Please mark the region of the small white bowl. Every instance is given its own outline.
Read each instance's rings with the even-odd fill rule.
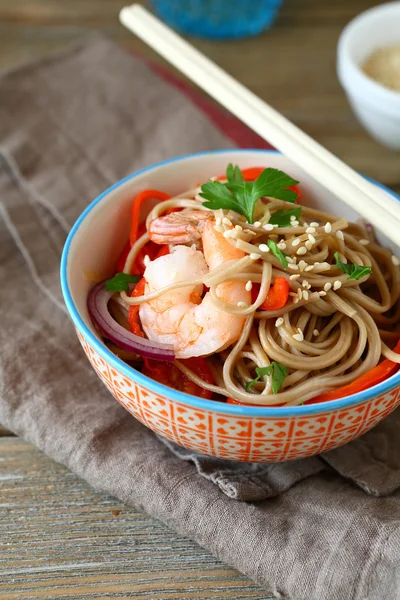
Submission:
[[[355,114],[366,129],[377,141],[394,150],[400,150],[400,93],[385,87],[366,75],[362,69],[362,65],[373,52],[381,48],[393,45],[400,44],[400,1],[396,1],[377,6],[359,15],[348,24],[341,34],[338,45],[337,60],[337,74]]]

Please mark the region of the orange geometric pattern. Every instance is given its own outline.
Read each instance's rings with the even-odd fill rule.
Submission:
[[[88,343],[77,331],[82,346],[98,376],[122,406],[147,427],[159,434],[188,449],[211,456],[237,461],[254,462],[279,462],[318,454],[342,445],[365,433],[392,412],[400,403],[400,387],[374,398],[369,399],[357,406],[308,416],[276,417],[244,417],[237,415],[227,415],[218,411],[218,402],[212,411],[191,407],[155,393],[136,383],[108,364]]]

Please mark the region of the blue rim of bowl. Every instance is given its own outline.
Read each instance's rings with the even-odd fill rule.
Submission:
[[[90,203],[74,224],[66,240],[62,254],[60,270],[61,285],[65,303],[74,324],[86,340],[106,362],[126,376],[159,395],[167,397],[177,402],[194,408],[236,416],[267,417],[291,417],[303,415],[310,415],[329,412],[333,410],[348,408],[390,391],[400,385],[400,371],[385,381],[362,392],[339,399],[316,404],[285,407],[270,407],[242,406],[208,400],[192,396],[163,385],[144,375],[120,359],[107,348],[88,328],[81,317],[74,303],[68,284],[67,271],[69,250],[74,237],[85,219],[94,208],[111,192],[139,175],[165,165],[182,160],[209,155],[242,153],[250,153],[263,155],[268,154],[280,155],[275,150],[229,149],[197,153],[181,156],[166,160],[134,172],[111,186]],[[391,190],[370,178],[366,178],[376,185],[391,194],[400,201],[400,197]]]

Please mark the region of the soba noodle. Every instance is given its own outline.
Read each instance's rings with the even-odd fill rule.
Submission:
[[[216,381],[214,385],[205,382],[180,360],[175,360],[176,367],[199,386],[223,397],[229,397],[246,404],[273,406],[279,404],[298,405],[323,392],[348,384],[377,365],[383,357],[400,363],[400,356],[389,348],[400,338],[400,270],[395,257],[377,244],[371,228],[362,223],[348,223],[345,219],[302,205],[301,217],[292,219],[289,227],[268,227],[269,217],[278,210],[293,208],[293,204],[280,200],[263,198],[259,222],[249,225],[241,214],[226,210],[208,211],[196,188],[155,205],[147,217],[147,227],[168,209],[182,209],[182,213],[195,210],[214,213],[216,229],[245,254],[244,258],[227,262],[202,276],[176,283],[142,296],[132,297],[124,290],[118,299],[120,309],[150,301],[172,290],[189,285],[203,284],[209,288],[213,303],[221,310],[245,317],[245,323],[239,339],[229,348],[206,358]],[[247,282],[248,289],[257,283],[260,288],[257,297],[250,306],[229,305],[217,296],[217,286],[226,281]],[[286,305],[276,310],[258,310],[276,276],[286,278],[290,285],[290,297]],[[261,376],[246,392],[246,385],[256,378],[256,368],[270,365],[272,361],[285,366],[288,373],[278,394],[272,392],[270,375]],[[372,267],[372,273],[357,279],[351,279],[335,265],[334,255],[337,251],[343,263]],[[150,239],[146,232],[133,245],[126,260],[124,272],[130,273],[138,253]],[[275,241],[287,256],[288,268],[283,270],[280,260],[265,248],[269,239]]]

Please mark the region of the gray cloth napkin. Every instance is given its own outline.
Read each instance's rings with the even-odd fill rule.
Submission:
[[[88,202],[106,187],[133,170],[175,155],[232,146],[228,135],[224,135],[175,88],[158,78],[146,65],[101,38],[94,38],[48,60],[2,75],[0,87],[0,422],[76,472],[98,489],[114,495],[129,504],[135,504],[195,540],[275,594],[298,600],[381,600],[400,598],[400,491],[400,452],[397,442],[400,420],[399,411],[360,440],[322,456],[280,465],[241,465],[195,455],[162,442],[126,412],[103,386],[83,355],[62,301],[58,276],[60,253],[67,230]],[[389,493],[391,497],[373,497]]]

